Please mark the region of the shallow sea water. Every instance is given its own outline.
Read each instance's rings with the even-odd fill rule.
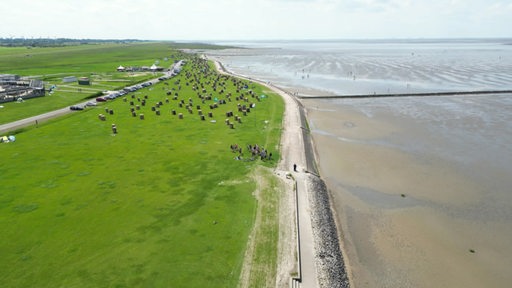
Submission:
[[[306,106],[321,173],[331,192],[343,240],[343,249],[351,270],[354,287],[509,287],[512,280],[512,224],[512,93],[480,96],[380,98],[322,100],[312,99],[302,100]],[[267,81],[301,94],[332,95],[485,90],[512,90],[512,45],[506,45],[507,40],[417,41],[360,41],[239,43],[256,49],[216,51],[208,55],[220,59],[231,71]]]
[[[419,41],[377,41],[359,41],[293,42],[229,42],[221,44],[234,45],[253,48],[213,51],[208,54],[220,59],[228,69],[238,73],[278,83],[289,88],[291,92],[298,87],[314,88],[332,94],[340,95],[355,94],[426,92],[473,90],[512,89],[511,65],[512,61],[512,45],[510,40],[482,41],[475,40],[455,41]]]

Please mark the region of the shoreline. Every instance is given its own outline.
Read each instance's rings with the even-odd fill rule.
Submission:
[[[284,122],[296,124],[289,127],[283,127],[281,151],[282,156],[278,166],[281,170],[286,171],[292,166],[290,158],[301,159],[299,165],[305,173],[295,172],[293,175],[296,181],[298,194],[305,194],[300,190],[305,189],[306,194],[298,197],[305,198],[307,203],[302,204],[309,207],[310,215],[305,215],[310,221],[313,243],[304,243],[298,245],[313,247],[312,251],[303,251],[305,248],[299,248],[300,253],[313,252],[314,265],[308,269],[298,268],[299,271],[311,271],[316,269],[315,279],[309,279],[309,284],[316,283],[317,287],[350,287],[350,282],[342,251],[341,235],[333,214],[332,199],[325,183],[321,178],[317,169],[315,150],[308,126],[305,108],[300,101],[289,92],[272,84],[256,79],[233,73],[227,70],[219,60],[213,60],[218,71],[224,73],[259,83],[270,89],[282,97],[286,104]],[[294,133],[303,146],[301,151],[293,148],[287,141],[290,133]],[[307,263],[299,261],[299,265],[312,265]],[[296,133],[296,129],[300,129],[303,133]],[[310,276],[305,273],[300,278]],[[302,234],[302,229],[296,233]],[[301,254],[297,257],[304,259]],[[286,191],[290,194],[294,191]]]
[[[297,97],[306,109],[318,165],[322,179],[327,185],[345,259],[352,285],[359,287],[401,287],[405,286],[430,287],[433,280],[444,287],[481,287],[485,286],[504,287],[511,281],[505,267],[511,266],[512,250],[508,244],[512,238],[512,230],[505,224],[512,217],[510,188],[511,152],[506,148],[511,136],[510,93],[494,94],[498,89],[510,89],[505,67],[506,60],[495,62],[503,50],[492,44],[493,50],[483,51],[472,45],[466,47],[446,46],[456,52],[462,48],[466,53],[442,53],[438,46],[415,51],[416,57],[403,61],[395,55],[403,50],[390,50],[386,45],[372,44],[375,54],[350,49],[347,45],[334,46],[318,45],[318,49],[326,49],[321,55],[316,53],[317,46],[302,46],[295,50],[285,44],[271,42],[284,50],[273,53],[255,50],[255,56],[236,55],[225,57],[220,51],[211,56],[221,61],[233,72],[269,81],[296,96],[310,93],[294,93],[297,85],[337,89],[339,97]],[[441,63],[455,63],[439,73],[432,73]],[[494,63],[496,68],[490,76],[484,71]],[[308,72],[312,74],[311,80],[299,79]],[[348,77],[350,71],[357,75],[357,82]],[[465,63],[466,55],[479,60]]]

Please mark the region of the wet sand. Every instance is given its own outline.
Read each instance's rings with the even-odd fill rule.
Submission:
[[[409,148],[405,145],[395,145],[403,137],[414,139],[411,143],[430,141],[441,150],[447,141],[428,137],[450,137],[437,134],[426,135],[419,116],[411,117],[406,121],[389,110],[379,107],[370,113],[364,105],[315,100],[303,100],[307,109],[321,174],[333,197],[339,231],[342,233],[343,246],[354,287],[509,287],[512,280],[510,269],[512,265],[512,230],[510,226],[512,196],[506,191],[512,184],[502,166],[479,162],[470,164],[472,157],[465,159],[470,166],[465,168],[463,160],[444,157],[442,153],[424,154],[415,147]],[[462,121],[472,121],[471,126],[483,125],[480,120],[471,118]],[[475,147],[485,155],[485,147]],[[504,153],[504,157],[510,160],[510,154]]]

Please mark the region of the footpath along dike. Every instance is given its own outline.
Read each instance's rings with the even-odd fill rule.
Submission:
[[[284,97],[289,97],[293,99],[300,117],[300,128],[304,147],[305,165],[305,172],[301,178],[304,179],[309,207],[313,240],[314,259],[316,270],[316,280],[318,287],[327,288],[346,288],[350,287],[350,283],[344,261],[342,252],[340,246],[337,227],[332,213],[330,196],[327,187],[317,171],[313,144],[307,122],[305,109],[300,101],[290,93],[269,83],[229,72],[225,68],[219,61],[214,61],[218,70],[224,73],[254,81],[264,85],[272,89]],[[299,251],[302,251],[301,245],[299,236]],[[309,275],[299,275],[299,277],[306,277]],[[299,265],[305,265],[299,260]],[[303,233],[298,230],[298,234]],[[303,258],[299,254],[299,259]],[[303,270],[299,267],[299,271]]]
[[[308,173],[305,178],[309,202],[310,214],[313,236],[315,258],[318,282],[319,287],[332,288],[346,288],[350,287],[350,282],[342,253],[336,224],[332,213],[330,196],[326,184],[321,178],[317,169],[313,143],[307,123],[306,110],[300,101],[289,92],[270,84],[269,87],[287,94],[292,97],[298,108],[300,118],[306,165],[306,173]]]

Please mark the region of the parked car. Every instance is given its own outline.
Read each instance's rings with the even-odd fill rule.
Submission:
[[[103,97],[99,97],[95,99],[97,102],[105,102],[108,100]]]
[[[84,105],[89,106],[97,106],[97,104],[95,102],[91,101],[88,102]]]
[[[85,109],[81,106],[75,105],[71,106],[70,105],[70,110],[83,110]]]

